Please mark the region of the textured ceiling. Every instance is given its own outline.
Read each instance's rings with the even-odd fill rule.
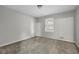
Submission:
[[[28,15],[36,17],[39,17],[47,15],[59,13],[68,11],[76,9],[78,7],[75,5],[43,5],[40,9],[36,7],[38,6],[35,5],[4,5],[4,7],[7,7],[17,11],[25,14]]]

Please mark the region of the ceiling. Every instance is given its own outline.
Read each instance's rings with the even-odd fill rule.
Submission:
[[[36,7],[38,6],[35,5],[4,5],[4,7],[7,7],[17,11],[25,14],[28,15],[35,17],[39,17],[53,14],[64,12],[73,10],[77,8],[77,6],[75,5],[43,5],[40,9]]]

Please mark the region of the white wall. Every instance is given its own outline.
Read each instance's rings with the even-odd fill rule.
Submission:
[[[26,39],[32,37],[34,34],[33,30],[34,32],[33,26],[34,22],[34,18],[29,16],[24,15],[17,12],[4,7],[0,6],[0,46],[1,46],[12,43],[18,41]]]
[[[79,47],[79,6],[76,12],[76,20],[75,18],[76,24],[75,22],[76,30],[76,35],[75,33],[76,38],[75,39],[77,40],[75,40],[78,47]]]
[[[39,21],[41,25],[41,36],[50,38],[55,39],[67,41],[72,42],[74,42],[74,13],[76,12],[72,11],[68,11],[70,12],[65,12],[58,14],[47,16],[39,18]],[[55,20],[55,31],[53,32],[45,32],[45,19],[47,19],[48,18],[54,18]]]

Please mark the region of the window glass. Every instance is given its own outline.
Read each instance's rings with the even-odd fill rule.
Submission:
[[[54,32],[54,18],[47,18],[45,21],[45,31],[48,32]]]

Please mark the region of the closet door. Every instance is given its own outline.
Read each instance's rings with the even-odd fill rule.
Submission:
[[[39,23],[35,23],[35,36],[40,36],[40,32],[42,31],[40,31],[41,27],[40,29],[40,23],[38,22]]]
[[[73,42],[73,36],[74,38],[73,34],[74,30],[73,17],[68,17],[66,18],[56,19],[56,29],[58,33],[57,32],[58,38],[59,39],[61,40]]]

